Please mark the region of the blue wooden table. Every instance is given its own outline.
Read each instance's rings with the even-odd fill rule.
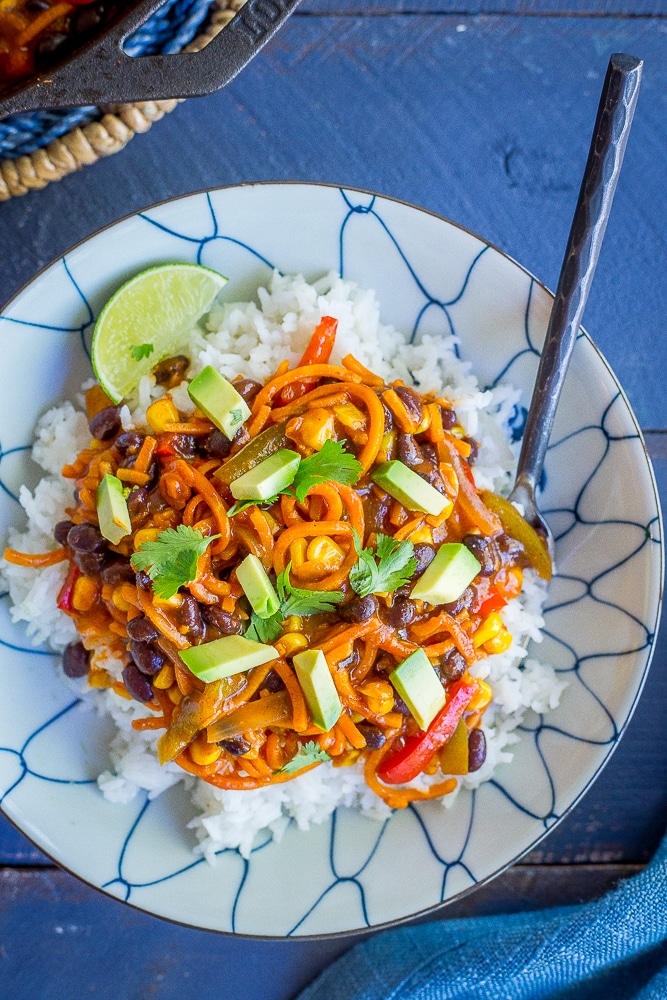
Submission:
[[[640,101],[585,325],[619,377],[643,429],[663,496],[667,495],[667,418],[665,317],[667,313],[667,0],[411,0],[307,0],[281,32],[224,92],[184,104],[122,152],[44,189],[0,205],[0,299],[5,300],[44,264],[99,227],[152,202],[207,186],[263,179],[321,180],[373,189],[423,205],[481,234],[518,260],[548,285],[555,287],[608,56],[623,50],[646,60]],[[58,870],[0,817],[0,997],[15,1000],[65,1000],[70,997],[247,1000],[287,1000],[356,939],[270,943],[229,938],[167,924],[98,894]],[[647,862],[664,831],[667,814],[667,629],[663,629],[643,696],[616,754],[580,804],[520,865],[442,913],[442,918],[539,907],[594,897]]]

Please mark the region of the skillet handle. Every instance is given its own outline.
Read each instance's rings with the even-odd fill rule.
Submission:
[[[228,84],[276,32],[301,0],[248,0],[230,22],[200,52],[131,57],[122,50],[123,42],[161,6],[161,0],[143,0],[100,37],[81,49],[60,65],[17,88],[0,102],[0,116],[35,110],[202,96],[213,93]]]

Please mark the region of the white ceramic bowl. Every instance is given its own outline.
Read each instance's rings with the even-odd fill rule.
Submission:
[[[49,653],[31,648],[20,628],[10,623],[6,594],[0,604],[0,800],[5,814],[48,855],[90,884],[141,909],[200,928],[273,937],[328,934],[381,925],[427,911],[489,879],[528,851],[575,803],[608,759],[631,715],[646,674],[659,617],[663,561],[660,514],[655,484],[637,423],[611,370],[584,332],[576,346],[547,459],[543,505],[557,538],[558,575],[550,586],[545,640],[538,652],[570,681],[558,709],[545,718],[534,716],[524,727],[514,760],[475,793],[461,793],[450,811],[430,802],[396,813],[383,825],[342,809],[330,821],[303,834],[291,826],[281,843],[262,842],[247,861],[234,851],[221,852],[215,869],[192,854],[193,838],[185,828],[192,810],[180,784],[149,803],[143,797],[127,805],[109,804],[100,794],[93,779],[105,766],[109,726],[94,713],[83,711],[57,677]],[[384,321],[417,335],[454,330],[482,385],[504,378],[522,388],[528,405],[552,296],[524,269],[476,236],[426,211],[363,191],[304,184],[261,184],[220,189],[173,200],[128,218],[91,237],[44,270],[7,305],[0,319],[0,532],[23,517],[15,498],[21,482],[36,482],[28,451],[35,421],[46,408],[74,394],[90,371],[87,352],[95,317],[108,296],[127,278],[148,265],[175,260],[199,262],[231,276],[226,296],[249,299],[274,267],[314,278],[332,269],[377,291]]]

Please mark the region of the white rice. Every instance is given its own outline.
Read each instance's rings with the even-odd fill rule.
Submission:
[[[455,356],[455,339],[424,337],[419,344],[409,345],[401,333],[381,323],[376,295],[332,274],[309,285],[301,276],[287,277],[274,273],[269,289],[259,288],[256,303],[217,303],[208,316],[206,328],[190,331],[181,348],[192,357],[191,378],[210,363],[229,379],[239,375],[264,382],[284,358],[296,363],[321,316],[334,315],[339,321],[333,364],[349,353],[390,382],[396,379],[450,399],[467,434],[481,442],[474,473],[477,486],[505,494],[512,480],[514,456],[507,442],[507,422],[519,397],[516,391],[506,385],[482,392],[469,366]],[[217,850],[236,847],[247,857],[260,831],[279,839],[292,819],[301,830],[325,820],[339,805],[357,808],[372,817],[385,818],[390,810],[366,785],[360,766],[335,768],[327,763],[286,783],[253,791],[224,791],[186,774],[174,763],[160,768],[154,751],[158,733],[132,730],[132,719],[145,716],[144,706],[106,691],[89,689],[84,681],[75,686],[99,711],[112,716],[118,729],[109,751],[113,769],[98,776],[99,789],[110,801],[127,802],[143,789],[152,798],[178,781],[190,789],[196,814],[189,824],[198,839],[195,850],[214,862]],[[531,572],[524,573],[524,592],[500,612],[514,640],[508,650],[475,663],[474,673],[492,684],[494,699],[484,718],[488,757],[480,770],[460,780],[459,788],[473,788],[491,777],[497,764],[513,759],[508,747],[517,741],[516,729],[529,709],[541,714],[557,706],[563,687],[551,667],[525,655],[528,640],[540,642],[545,589]],[[88,426],[80,398],[78,410],[69,401],[46,412],[37,425],[32,457],[47,473],[33,493],[23,486],[19,497],[28,517],[28,530],[9,529],[8,543],[26,553],[54,548],[53,529],[71,502],[72,486],[59,471],[90,443]],[[56,600],[67,567],[63,563],[38,571],[0,562],[0,577],[10,592],[12,620],[25,623],[31,640],[59,652],[78,637],[72,620],[57,609]],[[121,414],[125,429],[144,424],[147,405],[165,392],[147,375]],[[98,649],[94,662],[119,678],[123,664]],[[193,412],[185,382],[171,393],[176,404],[183,413]],[[455,794],[441,800],[450,806]]]

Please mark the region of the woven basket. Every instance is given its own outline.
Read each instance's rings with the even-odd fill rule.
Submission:
[[[91,109],[84,124],[75,125],[64,134],[31,153],[0,161],[0,202],[43,188],[48,184],[123,149],[134,135],[147,132],[153,124],[181,103],[180,99],[158,101],[149,101],[120,105],[106,105]],[[224,28],[246,0],[213,0],[208,17],[196,37],[182,51],[198,52]]]

